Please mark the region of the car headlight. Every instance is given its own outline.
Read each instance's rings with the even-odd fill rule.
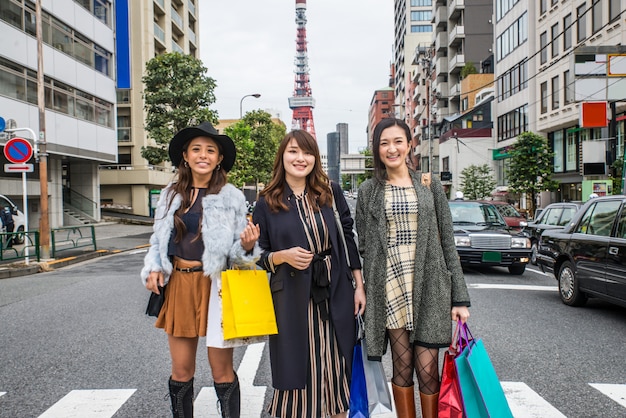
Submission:
[[[471,245],[471,239],[467,236],[455,236],[455,245],[461,247],[470,247]]]
[[[511,248],[531,248],[531,244],[529,239],[524,237],[512,237],[511,242]]]

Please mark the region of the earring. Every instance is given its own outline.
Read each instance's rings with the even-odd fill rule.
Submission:
[[[184,161],[184,167],[188,168],[189,166],[188,162],[186,161]]]
[[[216,167],[216,171],[219,171],[221,168],[221,164],[218,164]]]

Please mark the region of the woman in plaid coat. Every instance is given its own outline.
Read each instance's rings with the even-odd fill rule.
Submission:
[[[404,121],[386,117],[375,127],[373,138],[373,154],[375,177],[363,183],[359,189],[356,214],[356,226],[359,239],[359,249],[363,258],[363,273],[368,301],[368,310],[365,317],[365,335],[368,342],[368,358],[382,358],[388,338],[391,344],[393,365],[392,385],[398,417],[415,417],[413,374],[415,370],[418,378],[423,418],[436,417],[439,386],[438,348],[446,347],[451,343],[452,333],[451,320],[466,321],[469,315],[470,300],[454,241],[452,221],[447,199],[440,181],[434,178],[430,184],[423,184],[419,174],[408,167],[407,160],[411,150],[410,143],[411,131]]]

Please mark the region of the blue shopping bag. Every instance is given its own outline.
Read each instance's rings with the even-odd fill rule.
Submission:
[[[475,341],[471,340],[464,349],[455,359],[460,390],[463,403],[463,407],[467,418],[490,418],[481,396],[480,391],[477,385],[472,372],[467,361],[467,356],[469,353],[470,345],[474,344]]]
[[[366,382],[363,362],[362,349],[360,344],[358,341],[354,347],[353,353],[352,374],[350,389],[349,418],[369,418],[369,413]]]

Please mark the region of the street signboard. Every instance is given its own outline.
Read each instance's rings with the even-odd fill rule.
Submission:
[[[3,132],[5,130],[6,126],[6,122],[4,118],[0,117],[0,132]]]
[[[4,155],[11,163],[18,164],[24,163],[31,159],[33,153],[33,149],[29,141],[25,139],[16,137],[9,140],[4,146]]]
[[[32,164],[4,164],[4,169],[5,173],[28,172],[33,172],[34,170],[34,165]]]

